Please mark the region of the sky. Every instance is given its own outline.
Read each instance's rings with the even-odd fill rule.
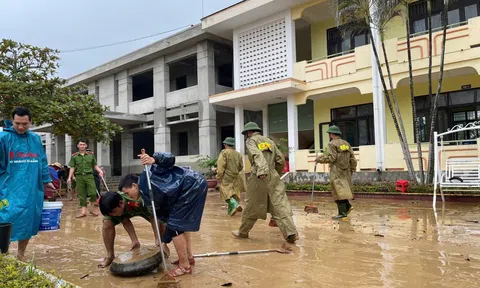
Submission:
[[[4,38],[41,47],[47,47],[64,51],[113,43],[137,38],[175,29],[180,27],[199,23],[202,16],[202,0],[76,0],[0,0],[0,39]],[[92,50],[70,53],[61,53],[60,67],[58,72],[60,77],[68,78],[100,65],[104,63],[180,31],[180,30],[171,33],[116,46]],[[208,15],[238,2],[240,0],[203,0],[203,16]]]

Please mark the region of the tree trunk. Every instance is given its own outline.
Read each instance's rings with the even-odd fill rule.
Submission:
[[[413,75],[412,60],[411,53],[410,30],[410,23],[409,14],[407,11],[406,16],[407,42],[407,50],[409,69],[409,77],[410,91],[412,111],[412,115],[414,123],[414,128],[417,145],[417,151],[419,167],[420,181],[420,185],[424,185],[425,181],[424,180],[424,172],[423,161],[422,148],[420,136],[419,121],[416,114],[416,107],[414,90]]]
[[[369,32],[370,35],[371,43],[374,53],[375,59],[377,63],[378,68],[384,92],[384,95],[390,111],[399,139],[401,144],[402,150],[404,154],[409,153],[408,148],[403,145],[405,142],[404,138],[401,132],[395,111],[393,107],[384,77],[380,60],[378,53],[378,52],[375,46],[375,42],[373,38],[371,28]],[[409,175],[413,181],[415,179],[415,175],[409,171]],[[407,166],[408,168],[408,163]]]
[[[430,134],[429,153],[428,176],[428,183],[432,183],[434,174],[434,157],[438,156],[434,154],[434,137],[433,135],[436,124],[436,121],[438,109],[438,101],[440,93],[442,88],[444,72],[445,49],[446,43],[446,35],[448,24],[448,0],[444,0],[444,7],[442,13],[442,18],[443,34],[440,65],[439,80],[437,90],[432,107],[431,119],[430,124]]]
[[[428,26],[428,33],[429,37],[428,42],[428,54],[429,60],[428,73],[428,77],[429,99],[431,110],[433,107],[433,102],[432,81],[432,43],[432,13],[431,0],[427,0]]]

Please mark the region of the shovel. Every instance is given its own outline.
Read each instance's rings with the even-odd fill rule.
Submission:
[[[314,173],[312,182],[312,186],[311,203],[304,207],[304,212],[310,213],[314,213],[318,214],[318,209],[314,204],[313,200],[315,185],[315,178],[317,166],[318,152],[317,150],[316,154],[314,170]]]
[[[161,254],[163,266],[165,273],[166,273],[159,281],[158,287],[166,287],[164,288],[173,287],[179,287],[179,282],[173,277],[169,275],[167,267],[163,248],[162,244],[163,244],[162,238],[159,230],[158,223],[153,194],[151,183],[150,176],[147,165],[144,165],[144,170],[146,174],[149,192],[149,196],[150,196],[153,213],[155,224],[155,230],[160,243]],[[145,154],[145,149],[141,150],[142,155]]]

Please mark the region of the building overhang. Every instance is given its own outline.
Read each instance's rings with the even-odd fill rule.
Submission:
[[[148,122],[149,118],[145,115],[137,115],[124,113],[112,112],[105,112],[104,116],[108,119],[113,123],[121,126],[136,125]],[[53,124],[43,124],[45,125],[35,126],[30,129],[30,130],[37,133],[53,133]]]
[[[237,105],[242,105],[244,109],[255,111],[262,110],[266,105],[285,102],[288,96],[305,91],[306,89],[306,82],[291,78],[286,79],[271,83],[227,92],[213,95],[210,96],[210,103],[222,106],[230,107],[234,107]]]
[[[232,32],[234,29],[286,10],[290,10],[294,6],[310,1],[311,0],[244,0],[233,5],[202,18],[202,29],[207,32],[229,39],[232,39]]]

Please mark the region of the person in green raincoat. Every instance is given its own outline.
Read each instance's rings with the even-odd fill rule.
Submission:
[[[245,191],[242,178],[240,173],[243,169],[243,156],[233,148],[235,145],[235,139],[231,137],[227,137],[223,142],[224,146],[224,150],[221,151],[218,157],[217,164],[217,172],[216,177],[220,184],[220,192],[222,199],[228,203],[228,215],[233,216],[244,209],[239,205],[240,199],[240,193]]]
[[[288,243],[294,243],[298,238],[298,234],[292,217],[293,213],[287,197],[284,183],[280,180],[280,175],[284,168],[285,164],[285,160],[283,155],[272,140],[259,134],[262,130],[255,122],[250,122],[245,125],[242,134],[247,135],[246,146],[247,155],[251,164],[251,172],[247,180],[246,206],[242,216],[242,221],[239,230],[231,233],[238,238],[248,238],[250,231],[258,219],[266,220],[267,212],[271,214],[274,218],[285,239]]]
[[[328,146],[327,152],[316,159],[317,163],[328,163],[330,166],[330,180],[332,187],[332,193],[338,208],[338,216],[331,217],[335,220],[348,220],[348,214],[354,209],[348,201],[353,199],[352,186],[352,174],[356,169],[357,163],[351,145],[346,141],[341,139],[342,134],[340,130],[337,126],[330,126],[327,132],[329,135],[331,141]]]

